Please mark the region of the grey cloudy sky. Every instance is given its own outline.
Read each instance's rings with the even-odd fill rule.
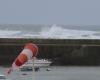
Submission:
[[[0,0],[0,24],[58,24],[75,25],[100,25],[100,0]]]

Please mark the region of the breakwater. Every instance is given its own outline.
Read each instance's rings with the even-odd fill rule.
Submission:
[[[37,44],[37,45],[39,48],[39,53],[37,57],[40,58],[47,58],[52,60],[54,65],[100,65],[100,40],[96,39],[35,39],[29,38],[31,39],[21,38],[1,38],[0,41],[0,65],[7,64],[11,64],[16,57],[21,51],[22,50],[24,45],[27,43],[31,42]]]

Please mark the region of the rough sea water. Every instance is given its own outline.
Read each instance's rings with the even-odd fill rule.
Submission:
[[[11,74],[12,75],[6,76],[11,80],[100,80],[100,67],[86,67],[72,66],[74,67],[70,66],[66,66],[64,67],[58,66],[54,66],[50,67],[51,69],[51,71],[46,71],[46,68],[41,68],[40,71],[36,72],[26,71],[28,72],[22,71],[24,72],[19,71],[16,71]],[[5,74],[5,73],[7,70],[7,68],[1,67],[0,68],[0,74]]]
[[[58,25],[23,25],[19,24],[21,25],[15,24],[17,25],[11,24],[13,25],[8,24],[10,25],[0,25],[0,38],[38,38],[42,39],[40,38],[46,39],[44,38],[49,39],[47,38],[54,39],[100,39],[100,27],[98,26],[74,26],[68,25],[70,26],[66,25],[68,26]]]

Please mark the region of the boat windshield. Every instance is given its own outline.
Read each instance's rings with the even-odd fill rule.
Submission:
[[[0,79],[5,79],[7,78],[3,75],[0,75]]]

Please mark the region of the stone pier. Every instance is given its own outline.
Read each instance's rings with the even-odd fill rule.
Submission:
[[[96,39],[42,39],[26,38],[1,38],[0,41],[0,65],[7,64],[11,64],[16,57],[21,51],[26,43],[30,43],[31,42],[37,44],[37,45],[39,48],[39,53],[37,57],[42,58],[48,58],[53,60],[54,62],[54,64],[69,65],[99,65],[100,63],[100,40]]]

